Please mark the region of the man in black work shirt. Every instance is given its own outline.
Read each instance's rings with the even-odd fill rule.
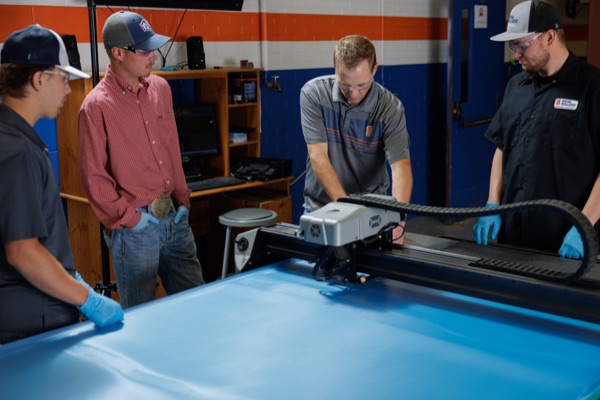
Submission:
[[[490,40],[507,42],[514,58],[521,64],[523,71],[509,80],[502,104],[484,135],[498,146],[492,161],[488,206],[539,199],[556,199],[568,202],[579,208],[599,232],[597,221],[600,217],[600,71],[579,59],[565,47],[565,36],[558,13],[548,4],[538,1],[527,1],[514,7],[509,18],[507,32],[494,36]],[[500,242],[559,253],[561,257],[581,258],[583,254],[582,240],[578,232],[568,221],[540,212],[523,212],[504,217],[494,216],[480,218],[473,230],[476,242],[486,245],[489,232],[494,240],[499,232]]]

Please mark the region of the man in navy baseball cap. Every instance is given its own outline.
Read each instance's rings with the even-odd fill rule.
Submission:
[[[128,11],[121,11],[113,14],[108,18],[103,28],[102,35],[105,48],[109,49],[113,47],[118,47],[130,50],[157,50],[169,41],[172,38],[158,34],[156,34],[146,19],[136,13]]]
[[[121,305],[125,308],[155,300],[157,275],[168,295],[205,284],[192,231],[188,222],[190,195],[182,165],[177,128],[173,114],[173,102],[171,89],[166,79],[152,72],[157,59],[156,51],[171,39],[155,33],[143,17],[133,12],[122,11],[112,14],[107,20],[102,31],[104,44],[109,60],[104,77],[85,98],[79,111],[79,151],[80,177],[91,207],[103,226],[105,240],[112,253],[113,270],[116,276]]]

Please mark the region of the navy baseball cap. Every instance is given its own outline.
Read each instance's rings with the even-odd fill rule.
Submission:
[[[156,34],[148,22],[140,15],[136,13],[128,11],[120,11],[111,15],[107,20],[103,28],[102,35],[105,48],[109,49],[113,47],[130,47],[135,49],[148,50],[154,50],[158,49],[168,42],[171,38],[162,35]]]
[[[59,35],[53,31],[36,24],[14,32],[6,39],[0,53],[0,63],[3,64],[11,63],[21,65],[32,65],[53,66],[70,74],[68,79],[89,78],[89,75],[69,65],[68,55],[63,41]]]
[[[551,29],[555,30],[563,28],[558,12],[550,5],[541,1],[534,0],[524,2],[519,4],[512,9],[510,14],[506,32],[491,37],[490,40],[495,41],[510,41],[522,38],[534,33],[544,32]]]

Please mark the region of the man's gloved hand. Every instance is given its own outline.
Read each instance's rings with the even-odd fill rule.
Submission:
[[[89,320],[93,321],[96,326],[101,327],[117,323],[123,320],[124,316],[123,310],[120,304],[115,301],[92,290],[90,290],[86,301],[80,306],[78,308]]]
[[[564,238],[561,246],[558,253],[561,257],[566,258],[578,259],[582,258],[584,253],[582,239],[577,229],[574,225],[567,233]]]
[[[488,237],[491,227],[491,238],[495,240],[499,231],[501,224],[501,217],[498,215],[494,215],[490,216],[480,217],[476,223],[473,228],[473,232],[474,238],[477,244],[488,245]],[[489,203],[485,207],[497,207],[499,204]]]
[[[174,222],[176,224],[178,224],[183,217],[188,215],[189,213],[189,209],[182,205],[180,205],[177,210],[176,217],[175,215]]]
[[[151,222],[153,223],[157,223],[160,221],[150,213],[141,212],[141,218],[137,225],[131,229],[134,230],[138,230],[144,228],[147,224]]]
[[[86,287],[87,289],[92,290],[91,286],[86,282],[78,272],[75,272],[75,276],[74,276],[76,280]]]

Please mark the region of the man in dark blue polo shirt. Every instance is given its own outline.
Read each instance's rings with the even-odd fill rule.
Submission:
[[[123,311],[118,303],[93,291],[76,272],[70,246],[67,226],[59,195],[59,191],[50,162],[47,149],[32,127],[41,118],[55,118],[70,91],[69,80],[90,76],[69,66],[66,50],[61,38],[54,32],[34,24],[10,35],[5,41],[0,56],[0,166],[0,322],[0,344],[78,322],[80,311],[100,327],[123,320]]]
[[[565,45],[565,36],[558,13],[549,5],[540,1],[528,1],[517,5],[511,12],[507,32],[494,36],[490,40],[507,42],[514,58],[524,70],[509,81],[502,104],[485,134],[497,147],[492,163],[488,206],[539,199],[556,199],[568,202],[579,208],[599,232],[600,199],[600,70],[578,59]],[[474,236],[477,243],[487,245],[488,234],[504,243],[556,252],[562,257],[581,258],[583,254],[582,240],[577,230],[566,221],[541,212],[516,213],[502,219],[498,216],[480,218],[474,228]]]

